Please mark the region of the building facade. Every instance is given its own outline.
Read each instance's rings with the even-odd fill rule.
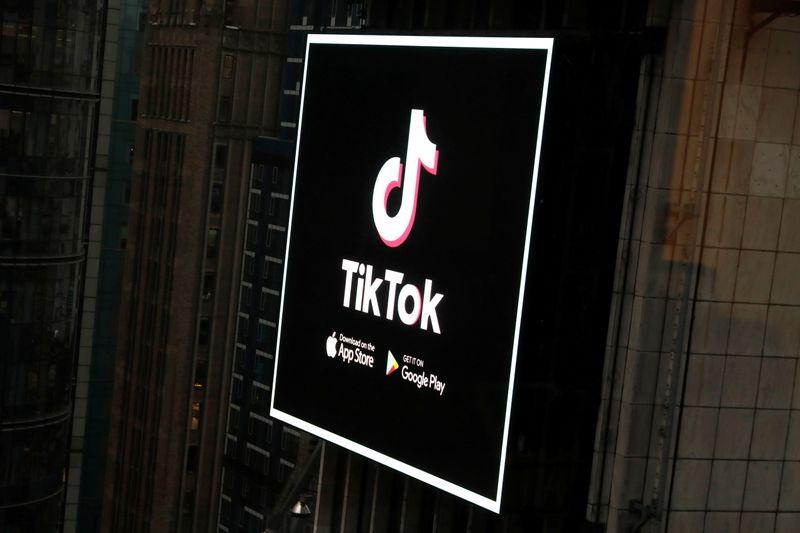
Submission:
[[[287,39],[287,55],[282,71],[282,86],[278,103],[280,128],[276,136],[257,138],[252,147],[248,206],[239,291],[237,323],[232,366],[218,521],[218,531],[284,531],[311,524],[307,521],[301,523],[290,517],[290,508],[302,497],[308,498],[315,491],[319,458],[322,447],[321,441],[269,417],[274,356],[288,219],[296,134],[306,34],[325,26],[351,31],[361,28],[363,4],[295,0],[290,3]]]
[[[718,2],[699,0],[678,2],[651,2],[648,24],[666,28],[665,52],[651,57],[641,70],[638,110],[618,249],[617,270],[607,345],[603,400],[599,411],[595,457],[587,517],[605,525],[607,531],[695,531],[788,532],[800,530],[800,244],[800,19],[798,2]]]
[[[144,0],[108,0],[105,24],[106,52],[103,57],[103,83],[101,88],[91,216],[89,225],[84,312],[81,329],[76,382],[64,531],[92,532],[100,530],[100,522],[110,409],[123,269],[127,239],[127,226],[138,101],[144,15],[148,3]]]
[[[287,3],[282,1],[232,2],[150,1],[146,16],[138,124],[135,148],[126,260],[120,313],[102,527],[114,531],[205,531],[216,526],[227,401],[235,333],[241,248],[247,228],[243,217],[249,194],[251,139],[279,134],[278,97],[286,51]]]
[[[63,517],[72,413],[73,381],[77,366],[79,324],[86,321],[82,299],[87,252],[87,224],[94,173],[97,124],[106,13],[105,3],[94,0],[74,1],[33,0],[29,2],[4,2],[0,7],[0,346],[0,523],[4,531],[59,531]]]

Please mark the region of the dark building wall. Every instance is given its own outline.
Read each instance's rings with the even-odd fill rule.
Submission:
[[[203,531],[215,526],[223,436],[219,432],[227,411],[227,398],[235,321],[236,287],[232,277],[238,277],[249,176],[250,141],[255,135],[276,135],[280,66],[284,60],[285,4],[281,2],[151,2],[148,8],[132,188],[129,233],[122,301],[110,443],[103,520],[104,528],[116,531]]]
[[[67,446],[70,433],[72,388],[84,268],[84,225],[93,170],[92,156],[96,137],[95,124],[99,91],[98,58],[102,57],[104,4],[95,0],[76,1],[36,0],[27,2],[4,2],[0,7],[0,215],[0,342],[3,351],[0,362],[0,523],[6,531],[53,531],[61,525],[67,464]]]

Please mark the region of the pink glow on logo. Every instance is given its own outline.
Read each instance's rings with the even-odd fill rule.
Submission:
[[[374,223],[381,239],[387,246],[396,247],[400,245],[407,239],[415,220],[419,186],[420,168],[424,167],[432,176],[437,173],[439,152],[427,136],[426,118],[423,110],[412,109],[409,126],[405,171],[399,157],[393,157],[386,161],[378,173],[373,191],[372,207]],[[400,208],[394,216],[388,216],[387,205],[390,192],[402,185],[402,196]]]

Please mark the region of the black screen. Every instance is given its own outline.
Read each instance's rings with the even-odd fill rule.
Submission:
[[[546,49],[521,49],[325,44],[309,44],[287,259],[273,408],[491,500],[496,499],[521,282],[547,55]],[[411,115],[413,109],[424,111],[427,136],[439,152],[435,175],[421,167],[413,224],[401,245],[389,246],[382,241],[373,219],[372,199],[377,175],[386,161],[397,156],[405,167]],[[427,282],[430,296],[442,295],[432,311],[438,321],[439,334],[424,309],[414,325],[404,324],[398,313],[398,295],[407,283],[416,287],[423,302]],[[384,279],[375,294],[380,316],[357,310],[358,281],[366,276],[343,271],[343,259],[372,267],[372,278]],[[390,216],[399,210],[405,181],[386,197],[386,211]],[[390,305],[387,269],[403,275]],[[387,376],[387,355],[390,350],[400,367]],[[411,381],[409,371],[429,379],[421,387]],[[334,357],[327,353],[326,339],[335,333]],[[356,346],[371,360],[356,360]],[[349,308],[343,304],[349,276]],[[393,319],[386,318],[391,304],[395,306]],[[413,296],[404,308],[413,309]],[[537,250],[529,250],[535,263]]]

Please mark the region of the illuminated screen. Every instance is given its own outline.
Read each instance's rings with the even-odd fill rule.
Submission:
[[[551,53],[553,39],[310,35],[307,44],[273,386],[272,416],[493,511],[499,511],[527,264],[536,254],[529,247]]]

